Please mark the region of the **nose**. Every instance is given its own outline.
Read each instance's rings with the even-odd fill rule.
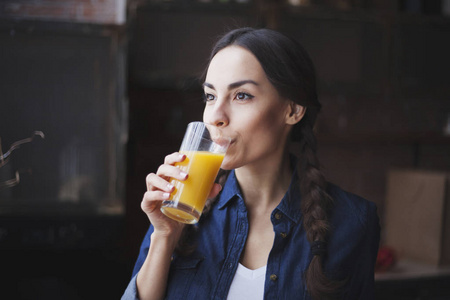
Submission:
[[[214,104],[207,104],[204,111],[204,122],[213,125],[217,127],[223,127],[228,126],[229,122],[229,116],[228,109],[226,103],[222,102],[223,101],[216,100]]]

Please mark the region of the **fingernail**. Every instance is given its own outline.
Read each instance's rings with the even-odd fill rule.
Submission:
[[[188,174],[184,172],[180,172],[180,176],[184,179],[187,179],[188,175]]]
[[[174,187],[172,184],[168,184],[167,187],[167,188],[170,192]]]
[[[170,195],[170,193],[163,193],[163,198],[165,199],[169,199]]]
[[[180,154],[179,157],[180,161],[181,160],[186,156],[184,154]]]

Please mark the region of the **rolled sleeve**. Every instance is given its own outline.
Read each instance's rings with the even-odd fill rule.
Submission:
[[[136,282],[137,278],[137,273],[131,280],[126,289],[123,295],[122,294],[121,300],[138,300],[137,286]]]

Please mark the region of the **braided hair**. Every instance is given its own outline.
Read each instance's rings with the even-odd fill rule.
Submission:
[[[268,29],[240,28],[229,32],[217,42],[210,56],[210,61],[221,50],[232,45],[240,46],[250,51],[259,61],[267,77],[281,96],[307,108],[303,119],[295,125],[291,132],[291,140],[300,144],[300,150],[298,163],[299,183],[302,196],[301,208],[304,220],[303,225],[305,229],[307,239],[311,246],[313,257],[304,277],[308,291],[313,299],[330,299],[337,294],[342,282],[330,280],[324,273],[322,262],[326,254],[326,243],[330,229],[328,218],[329,212],[333,204],[332,198],[326,193],[326,181],[319,167],[319,162],[316,154],[317,150],[317,144],[313,129],[315,121],[321,107],[317,95],[315,70],[312,62],[304,48],[296,41],[278,32]],[[192,226],[187,226],[185,237],[180,240],[180,248],[186,245],[190,235],[188,232],[194,230]],[[207,201],[204,214],[208,211],[214,200]],[[219,180],[224,181],[228,173],[226,172]]]

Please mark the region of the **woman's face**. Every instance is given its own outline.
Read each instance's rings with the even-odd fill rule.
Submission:
[[[251,52],[239,46],[230,46],[218,52],[213,58],[209,66],[204,85],[204,90],[206,103],[203,118],[205,123],[212,124],[214,129],[219,129],[223,135],[231,137],[232,142],[222,165],[223,169],[233,169],[248,165],[261,163],[266,165],[284,153],[287,138],[291,125],[287,123],[287,116],[292,112],[292,106],[290,102],[280,96],[275,88],[269,81],[259,62]]]

